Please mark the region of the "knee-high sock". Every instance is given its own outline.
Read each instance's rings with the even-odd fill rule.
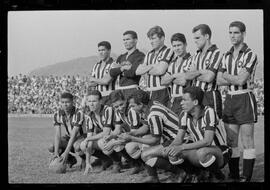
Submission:
[[[152,176],[157,177],[157,169],[154,167],[152,167],[146,164],[145,166],[145,170],[146,169],[149,176]]]
[[[231,177],[235,179],[238,179],[239,177],[239,164],[240,156],[240,152],[238,147],[234,147],[236,148],[232,148],[232,156],[228,163]]]
[[[255,149],[244,149],[243,156],[243,176],[248,180],[246,181],[250,181],[252,176],[253,170],[254,165],[256,156]]]
[[[121,155],[118,153],[114,151],[108,156],[113,160],[114,163],[120,163],[121,161]]]
[[[167,171],[172,171],[170,172],[176,173],[179,169],[177,166],[173,165],[169,162],[170,161],[164,158],[158,157],[154,166],[157,168],[163,169]]]

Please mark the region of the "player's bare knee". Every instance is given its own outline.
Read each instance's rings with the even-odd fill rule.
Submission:
[[[201,148],[196,151],[196,156],[197,154],[198,159],[204,162],[204,160],[207,160],[209,153],[209,151],[205,148]]]

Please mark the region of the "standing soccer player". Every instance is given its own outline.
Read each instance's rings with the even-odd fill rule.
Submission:
[[[115,80],[111,77],[109,73],[113,62],[113,58],[111,56],[110,58],[111,49],[111,45],[110,43],[106,41],[101,41],[103,42],[98,43],[98,49],[100,60],[100,61],[96,63],[93,67],[90,79],[90,83],[89,85],[90,87],[94,87],[95,89],[100,91],[102,95],[102,103],[104,104],[108,104],[109,98],[108,98],[110,93],[114,90],[115,84]],[[82,104],[85,104],[85,100],[83,102]]]
[[[110,71],[110,76],[115,79],[119,79],[119,85],[117,89],[122,91],[126,100],[138,87],[141,76],[136,74],[135,72],[138,66],[143,62],[145,55],[140,51],[136,48],[137,43],[138,39],[137,33],[134,31],[127,31],[123,33],[123,40],[125,48],[127,51],[126,53],[121,55],[117,58],[116,63]]]
[[[230,177],[234,180],[239,180],[239,164],[240,154],[238,146],[238,141],[239,131],[241,127],[241,138],[244,150],[243,153],[243,175],[239,181],[248,182],[251,180],[255,159],[256,158],[254,140],[254,125],[257,121],[257,105],[254,94],[252,93],[254,82],[255,69],[258,62],[256,54],[244,42],[244,38],[246,34],[246,28],[245,24],[239,21],[234,21],[229,26],[229,34],[231,42],[233,46],[223,57],[217,79],[218,85],[223,86],[228,86],[229,90],[224,103],[223,118],[227,131],[228,143],[233,149],[232,159],[229,161]]]
[[[187,44],[186,39],[184,35],[185,34],[177,33],[173,35],[172,34],[171,40],[172,48],[175,54],[175,56],[171,62],[170,63],[167,71],[165,75],[162,77],[161,82],[162,85],[170,85],[171,99],[169,108],[173,111],[178,115],[179,115],[182,109],[181,108],[182,94],[183,88],[189,85],[188,82],[183,83],[179,82],[178,83],[177,77],[178,73],[188,72],[190,66],[192,57],[191,56],[189,52],[188,54],[186,50]]]
[[[150,94],[150,99],[152,104],[154,102],[152,101],[157,101],[166,106],[167,106],[169,99],[169,95],[170,95],[167,87],[162,85],[161,84],[161,77],[166,73],[169,63],[172,59],[174,55],[173,51],[165,45],[164,46],[165,34],[163,30],[160,26],[154,26],[148,31],[147,35],[150,41],[151,45],[153,49],[146,54],[144,61],[137,69],[136,72],[137,75],[142,75],[147,74],[147,90]]]
[[[204,98],[203,103],[205,106],[209,106],[213,108],[220,119],[222,116],[222,100],[220,92],[217,88],[216,81],[216,75],[218,70],[221,57],[220,52],[216,45],[211,43],[211,37],[212,33],[210,27],[205,24],[201,24],[195,27],[192,30],[195,43],[198,48],[197,53],[193,56],[190,71],[181,75],[178,75],[178,80],[183,83],[187,80],[193,80],[192,86],[196,86],[201,88],[204,92]]]

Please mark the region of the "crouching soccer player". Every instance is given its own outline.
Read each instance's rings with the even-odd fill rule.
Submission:
[[[85,122],[87,134],[87,137],[81,142],[80,147],[82,151],[86,153],[86,165],[84,175],[88,174],[89,170],[92,167],[90,163],[90,159],[91,155],[101,159],[103,163],[101,169],[106,170],[112,163],[111,159],[102,152],[102,147],[100,147],[100,143],[103,139],[102,138],[110,134],[113,122],[113,112],[112,107],[105,105],[101,104],[102,98],[101,94],[98,90],[94,90],[89,92],[86,101],[86,105],[89,106],[90,113],[85,114]]]
[[[203,91],[198,87],[186,87],[183,92],[183,96],[182,105],[183,111],[180,115],[180,123],[178,133],[176,137],[172,143],[169,147],[165,148],[164,153],[168,155],[169,159],[174,160],[181,160],[188,161],[192,165],[196,167],[203,168],[215,174],[220,174],[220,169],[224,167],[228,162],[231,155],[231,148],[226,145],[226,133],[224,128],[220,125],[216,125],[216,115],[213,108],[207,106],[203,107],[202,103],[204,95]],[[183,143],[184,137],[186,132],[189,132],[190,136],[192,137],[193,141],[192,143]]]
[[[123,94],[120,90],[118,90],[111,93],[110,97],[114,111],[114,118],[115,130],[111,133],[104,139],[103,152],[108,155],[112,158],[114,162],[114,166],[113,171],[115,173],[119,173],[123,165],[121,163],[121,157],[123,157],[127,160],[129,168],[130,167],[134,167],[134,168],[130,173],[130,174],[134,174],[139,172],[140,170],[141,172],[141,166],[142,162],[140,162],[140,160],[135,159],[134,156],[137,158],[137,155],[130,156],[125,149],[126,143],[123,139],[118,138],[118,135],[122,133],[128,133],[132,131],[130,130],[140,124],[141,123],[137,120],[130,121],[133,120],[127,115],[132,115],[136,114],[134,110],[130,110],[128,109],[128,105]],[[129,147],[133,147],[133,145],[126,145]],[[135,119],[136,116],[132,118]]]
[[[82,111],[76,108],[73,104],[73,95],[69,93],[65,92],[61,94],[61,107],[54,115],[54,122],[55,130],[54,145],[49,148],[49,152],[53,153],[54,157],[59,157],[63,158],[63,162],[68,164],[70,168],[77,163],[76,158],[68,153],[73,152],[78,152],[80,149],[80,144],[84,137],[82,125],[84,120],[84,115]],[[81,155],[82,160],[86,160],[85,159],[84,155]],[[64,131],[65,135],[62,135]]]
[[[145,183],[158,183],[159,181],[157,173],[157,168],[163,169],[169,171],[173,172],[173,178],[178,179],[181,175],[181,169],[171,164],[168,159],[163,153],[163,148],[169,145],[177,135],[179,119],[174,112],[158,102],[155,101],[149,110],[149,97],[148,93],[141,90],[137,90],[130,98],[129,102],[131,106],[135,107],[137,106],[139,110],[143,111],[148,117],[148,125],[150,129],[150,134],[142,137],[136,136],[128,133],[120,135],[120,138],[124,139],[127,141],[135,142],[143,144],[141,156],[142,160],[146,163],[145,167],[149,175],[146,179],[141,182]]]

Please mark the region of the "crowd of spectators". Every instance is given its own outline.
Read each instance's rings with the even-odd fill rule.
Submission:
[[[75,76],[63,75],[65,76],[28,76],[20,74],[15,76],[8,77],[8,113],[25,114],[51,114],[55,112],[60,105],[60,94],[65,91],[71,92],[75,97],[75,102],[76,106],[79,106],[82,98],[87,89],[86,85],[88,80],[87,76],[80,77],[79,75]],[[255,94],[258,106],[258,115],[264,115],[264,92],[263,79],[255,79],[254,94]],[[221,88],[222,97],[225,98],[227,90],[227,88]]]

